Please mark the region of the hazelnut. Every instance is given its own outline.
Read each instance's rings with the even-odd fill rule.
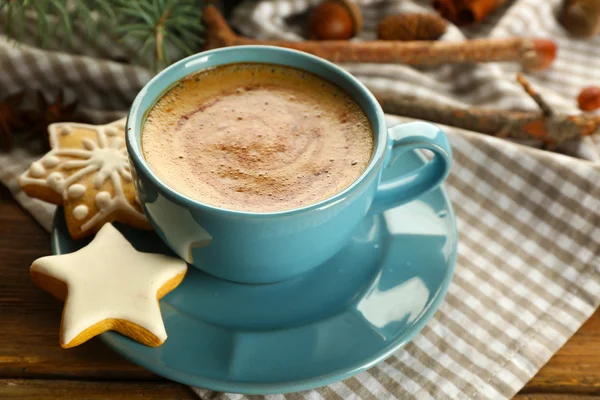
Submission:
[[[592,111],[596,110],[600,108],[600,87],[592,86],[583,89],[580,93],[578,97],[578,104],[580,109],[584,111]]]
[[[357,5],[349,0],[326,0],[311,10],[308,16],[307,24],[308,38],[314,40],[347,40],[359,34],[362,29],[362,16]]]
[[[559,21],[568,32],[574,36],[581,37],[592,37],[600,33],[600,2],[597,0],[565,0],[559,15]]]

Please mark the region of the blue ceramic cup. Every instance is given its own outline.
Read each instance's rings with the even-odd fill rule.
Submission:
[[[437,187],[447,177],[452,159],[450,146],[444,133],[434,125],[420,122],[398,125],[388,129],[381,106],[361,82],[334,64],[302,52],[269,46],[241,46],[213,50],[193,55],[174,64],[157,75],[138,94],[128,114],[126,140],[138,195],[145,212],[158,235],[174,252],[189,263],[212,275],[229,280],[246,283],[269,283],[292,278],[320,265],[339,251],[350,238],[355,228],[369,211],[385,209],[410,201]],[[148,112],[162,95],[184,77],[194,72],[216,66],[242,62],[256,62],[290,66],[311,72],[343,88],[359,104],[369,119],[374,136],[374,151],[366,170],[353,184],[341,192],[316,204],[281,212],[263,213],[235,211],[208,205],[179,193],[158,178],[144,158],[141,147],[141,132]],[[435,156],[422,167],[408,174],[381,181],[382,171],[392,162],[402,162],[402,153],[416,149],[429,149]]]

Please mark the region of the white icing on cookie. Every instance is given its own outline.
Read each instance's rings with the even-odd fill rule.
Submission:
[[[81,141],[84,147],[88,150],[93,150],[96,146],[94,142],[91,139],[84,137]]]
[[[83,219],[88,215],[89,211],[88,207],[85,205],[77,205],[73,210],[73,215],[77,220],[81,220]]]
[[[109,136],[116,136],[118,132],[117,128],[113,127],[107,127],[105,130],[106,135]]]
[[[97,193],[97,194],[95,198],[96,204],[100,209],[104,209],[110,207],[111,203],[111,197],[109,192],[104,191]]]
[[[51,277],[65,283],[69,288],[61,325],[61,345],[65,347],[85,330],[107,319],[118,319],[140,326],[155,336],[156,342],[162,343],[167,337],[157,299],[157,293],[169,281],[186,273],[187,265],[183,260],[163,255],[139,252],[108,222],[100,230],[90,244],[76,252],[63,255],[43,257],[35,261],[31,267],[31,272]]]
[[[53,124],[49,126],[50,138],[53,149],[38,162],[34,162],[26,173],[20,177],[20,185],[39,185],[49,187],[61,195],[65,199],[69,198],[73,199],[84,195],[88,188],[81,183],[82,178],[90,174],[94,174],[92,181],[93,189],[97,190],[103,187],[106,181],[110,181],[114,193],[112,199],[103,202],[103,207],[80,227],[82,231],[87,231],[110,214],[117,213],[124,216],[129,221],[134,221],[140,225],[147,224],[145,216],[126,199],[122,182],[132,182],[132,177],[124,139],[119,136],[119,128],[124,129],[125,118],[108,125],[100,126],[81,124]],[[81,127],[87,130],[94,130],[97,135],[96,141],[88,136],[81,139],[82,148],[60,148],[60,143],[58,135],[63,135],[66,130],[69,135],[74,127]],[[43,165],[55,167],[69,175],[65,177],[57,171],[53,172],[44,179],[46,172]],[[68,190],[76,184],[78,185],[73,193]]]
[[[84,185],[80,184],[73,184],[67,189],[67,193],[69,198],[74,199],[81,197],[85,193],[86,189]]]
[[[39,162],[33,162],[30,167],[29,171],[32,177],[39,178],[45,175],[46,171],[42,164]]]
[[[63,183],[64,183],[64,179],[61,173],[55,171],[48,175],[48,176],[46,180],[47,186],[48,186],[59,193],[62,189]]]
[[[58,165],[60,161],[60,160],[58,157],[54,156],[48,156],[42,159],[42,163],[45,167],[50,168],[52,168]]]

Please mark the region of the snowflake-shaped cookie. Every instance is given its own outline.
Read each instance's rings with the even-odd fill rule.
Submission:
[[[151,228],[141,209],[133,184],[125,143],[125,118],[107,125],[93,125],[74,123],[57,123],[49,126],[50,144],[53,149],[37,161],[33,162],[27,171],[20,176],[19,183],[26,194],[64,207],[67,225],[71,236],[76,239],[89,235],[97,231],[107,222],[117,221],[139,228],[147,229]]]

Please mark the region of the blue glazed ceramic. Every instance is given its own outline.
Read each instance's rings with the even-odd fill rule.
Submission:
[[[161,72],[144,87],[134,101],[127,119],[127,145],[138,192],[144,211],[158,234],[176,254],[198,268],[215,276],[238,282],[253,283],[277,282],[297,276],[323,263],[341,250],[373,204],[377,210],[411,201],[437,187],[447,176],[451,161],[451,150],[444,133],[435,126],[424,123],[414,123],[395,126],[388,131],[381,108],[371,93],[356,79],[335,65],[324,60],[298,51],[266,46],[244,46],[214,50],[198,54],[180,61]],[[375,137],[375,147],[370,163],[360,178],[344,191],[319,203],[289,211],[273,213],[255,213],[234,211],[202,204],[171,189],[154,174],[142,155],[140,135],[147,113],[162,94],[184,77],[194,72],[215,66],[239,62],[258,62],[293,66],[316,74],[342,87],[357,101],[369,118]],[[433,151],[435,157],[416,171],[387,178],[380,183],[383,170],[397,160],[404,162],[402,154],[417,147]]]
[[[365,217],[355,228],[343,249],[322,265],[296,278],[273,284],[261,285],[246,285],[219,279],[191,267],[180,286],[161,300],[160,304],[168,338],[160,348],[149,348],[112,331],[99,336],[106,344],[132,361],[160,375],[179,382],[220,391],[253,394],[283,393],[309,389],[349,377],[383,360],[411,340],[431,318],[444,297],[453,273],[457,248],[456,227],[453,212],[441,187],[407,204]],[[51,241],[54,254],[70,253],[85,245],[88,241],[72,241],[65,225],[62,210],[58,211]],[[124,226],[117,226],[140,251],[173,254],[154,233],[138,231]],[[396,163],[384,172],[384,180],[419,169],[424,163],[414,152],[404,154],[402,163]]]

